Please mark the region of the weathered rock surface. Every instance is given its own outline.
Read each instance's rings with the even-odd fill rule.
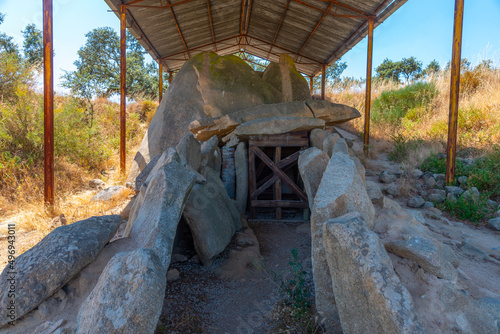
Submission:
[[[497,218],[490,219],[489,222],[490,226],[496,230],[500,231],[500,217],[495,217]]]
[[[240,214],[244,215],[246,210],[247,205],[248,193],[248,158],[246,144],[242,142],[237,145],[235,152],[235,160],[236,182],[236,205]]]
[[[323,143],[324,141],[331,133],[321,129],[312,129],[310,133],[310,143],[311,147],[315,147],[321,150],[323,150]]]
[[[191,167],[194,171],[198,171],[200,167],[201,161],[201,144],[196,140],[192,134],[188,134],[182,138],[178,145],[177,144],[176,150],[179,155],[181,164],[185,166]]]
[[[367,192],[370,198],[374,204],[377,203],[382,200],[383,196],[380,186],[375,182],[368,180],[366,182],[366,186]]]
[[[301,101],[311,99],[311,96],[308,83],[302,74],[297,71],[292,57],[286,54],[280,54],[279,64],[272,62],[267,66],[262,76],[263,80],[270,84],[283,94],[284,102],[297,101]]]
[[[201,167],[203,167],[207,166],[212,168],[215,164],[215,155],[214,155],[218,147],[218,145],[219,141],[217,136],[212,136],[211,138],[201,144],[201,148],[200,152],[201,156]]]
[[[325,223],[324,240],[330,274],[332,278],[332,285],[337,304],[338,312],[344,333],[423,333],[413,308],[413,301],[407,289],[402,285],[394,271],[391,261],[377,235],[371,231],[364,222],[359,213],[350,213],[341,217],[329,220]]]
[[[120,215],[111,216],[94,217],[68,225],[59,227],[54,230],[32,248],[16,258],[14,270],[18,273],[15,277],[15,290],[16,317],[19,318],[35,308],[43,301],[54,293],[79,273],[81,269],[93,261],[101,250],[115,234],[121,222]],[[12,300],[8,295],[10,284],[9,273],[12,269],[8,264],[2,273],[0,283],[1,292],[0,299],[0,304],[4,311]],[[0,327],[10,322],[6,311],[0,315]]]
[[[309,208],[312,209],[314,205],[314,200],[318,188],[320,184],[325,170],[329,161],[328,155],[324,152],[314,147],[312,147],[300,153],[298,164],[299,171],[301,175],[308,198],[309,204]]]
[[[333,148],[332,152],[337,152],[341,153],[348,154],[348,147],[346,142],[343,138],[339,138],[336,142]]]
[[[262,118],[279,117],[315,117],[304,101],[296,101],[285,103],[259,105],[254,107],[234,112],[221,117],[211,119],[210,121],[206,120],[202,122],[195,120],[189,125],[190,131],[194,133],[198,140],[206,140],[212,136],[215,135],[220,138],[232,132],[238,125],[258,119]]]
[[[325,138],[322,145],[323,149],[323,151],[327,153],[329,157],[331,157],[333,153],[335,146],[337,142],[341,137],[336,133],[330,135]]]
[[[237,136],[241,140],[253,135],[269,135],[280,134],[303,130],[310,130],[316,128],[323,128],[325,124],[323,120],[311,117],[272,117],[268,118],[264,118],[258,119],[244,123],[235,128],[233,134]]]
[[[165,268],[169,266],[172,249],[177,227],[187,199],[190,193],[197,176],[197,173],[181,165],[178,161],[173,160],[153,171],[148,179],[141,189],[140,197],[137,199],[130,217],[136,217],[134,220],[130,219],[126,229],[129,233],[124,234],[124,236],[130,235],[131,243],[139,248],[151,248],[156,252]]]
[[[408,202],[408,206],[414,208],[421,208],[424,204],[426,201],[420,196],[413,196]]]
[[[100,179],[93,179],[89,181],[89,185],[91,188],[100,189],[104,189],[106,185],[104,181]]]
[[[134,160],[129,176],[129,181],[132,181],[153,157],[163,152],[166,148],[175,146],[182,137],[189,133],[189,125],[192,121],[223,116],[225,114],[263,104],[279,103],[283,102],[283,95],[275,88],[266,82],[247,64],[241,59],[235,56],[219,56],[212,52],[204,52],[190,58],[177,74],[162,100],[153,118]]]
[[[166,283],[166,270],[162,262],[153,250],[141,248],[130,252],[125,252],[115,255],[108,263],[94,288],[80,309],[78,316],[78,334],[117,334],[154,333],[162,308]]]
[[[115,196],[125,189],[125,187],[123,186],[118,185],[116,186],[112,186],[102,190],[91,198],[91,201],[104,201],[112,199]]]
[[[161,154],[159,154],[154,157],[151,160],[144,168],[135,179],[134,183],[134,187],[137,192],[141,190],[140,189],[142,185],[147,179],[149,175],[156,165],[159,160],[161,156]]]
[[[333,125],[342,123],[362,116],[359,111],[354,108],[341,104],[337,104],[324,100],[307,100],[306,103],[313,112],[314,113],[314,117],[319,118],[324,120],[327,126],[331,126]]]
[[[323,243],[323,226],[327,220],[338,217],[351,212],[359,212],[369,227],[373,225],[375,210],[361,178],[353,162],[348,155],[340,153],[334,153],[328,164],[315,197],[311,218],[313,273],[316,291],[323,291],[316,295],[316,307],[321,316],[327,319],[327,327],[334,328],[338,322],[334,296],[331,288],[332,284]]]
[[[204,184],[196,184],[193,189],[187,201],[183,215],[189,226],[193,237],[195,249],[200,259],[204,265],[210,265],[212,259],[226,248],[235,232],[241,228],[241,220],[240,215],[236,207],[229,197],[220,178],[216,172],[209,168],[204,168],[202,173],[208,181]]]
[[[386,250],[403,258],[407,258],[414,261],[426,271],[435,275],[439,278],[450,279],[456,279],[457,273],[452,263],[457,264],[457,259],[452,249],[448,246],[434,239],[419,237],[413,237],[407,241],[403,240],[396,240],[385,243]]]

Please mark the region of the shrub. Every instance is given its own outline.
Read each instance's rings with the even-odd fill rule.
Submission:
[[[478,222],[482,220],[487,216],[489,212],[487,204],[487,200],[489,199],[489,195],[486,191],[478,197],[472,196],[468,197],[464,196],[459,197],[456,201],[451,201],[447,200],[439,207],[449,212],[453,216],[463,219],[469,220],[474,222]]]
[[[427,112],[430,107],[431,101],[437,96],[438,91],[433,83],[426,83],[420,82],[400,89],[383,92],[380,97],[373,102],[373,119],[374,123],[381,122],[396,125],[400,124],[402,118],[404,118],[411,109],[411,119],[419,119]]]
[[[405,137],[403,134],[399,133],[395,135],[391,135],[391,142],[395,148],[388,154],[389,159],[398,162],[402,162],[406,160],[411,150],[416,150],[422,142],[422,140],[411,137],[409,138]]]

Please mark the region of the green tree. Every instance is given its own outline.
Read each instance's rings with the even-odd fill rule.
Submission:
[[[440,69],[440,65],[438,61],[434,59],[428,64],[424,71],[425,74],[427,75],[431,75],[439,73]]]
[[[13,42],[13,37],[9,36],[4,33],[0,33],[0,52],[3,52],[11,54],[16,56],[19,57],[19,52],[17,44]],[[0,26],[3,22],[5,17],[5,14],[1,13],[0,14]]]
[[[43,38],[42,31],[36,28],[35,24],[29,24],[22,32],[24,37],[23,48],[24,55],[28,63],[37,65],[43,63]]]
[[[391,80],[399,83],[400,82],[399,77],[401,73],[401,68],[399,62],[394,62],[391,60],[387,58],[385,58],[383,62],[375,69],[376,73],[376,78],[386,80]]]
[[[96,97],[108,97],[120,93],[120,40],[116,31],[109,27],[94,29],[86,34],[87,40],[84,46],[79,49],[78,58],[74,63],[77,69],[76,71],[67,71],[62,75],[63,86],[70,89],[72,93],[89,101]],[[158,93],[158,65],[153,62],[146,64],[144,55],[145,51],[132,34],[127,31],[127,73],[126,88],[128,97],[135,98],[147,95],[152,98],[156,98]]]
[[[246,61],[254,70],[255,71],[260,71],[260,72],[264,71],[269,63],[269,61],[259,57],[255,56],[252,55],[245,52],[239,52],[234,55]]]
[[[420,77],[422,73],[422,61],[419,61],[414,57],[413,56],[409,58],[403,58],[400,62],[396,63],[399,65],[400,69],[400,73],[405,79],[407,83]]]
[[[493,61],[488,59],[487,60],[483,60],[473,69],[478,70],[484,70],[488,71],[489,70],[494,70]]]
[[[325,69],[326,84],[335,85],[341,83],[342,79],[340,77],[341,75],[347,67],[346,62],[337,61]],[[321,74],[314,77],[313,82],[313,91],[317,91],[321,89],[321,83],[322,79]]]

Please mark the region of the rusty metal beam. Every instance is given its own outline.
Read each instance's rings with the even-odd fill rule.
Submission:
[[[460,74],[462,39],[463,25],[464,0],[455,0],[454,23],[451,68],[450,100],[447,150],[446,183],[449,185],[453,184],[455,177],[456,148],[457,138],[458,107],[459,103]]]
[[[46,206],[53,207],[54,203],[54,129],[54,107],[53,103],[54,99],[53,78],[53,5],[52,0],[43,0],[43,43],[44,65],[44,201]]]
[[[243,35],[244,16],[244,13],[246,0],[242,0],[241,4],[240,19],[239,41],[238,43],[239,47],[239,50],[241,50],[241,42]]]
[[[179,54],[183,54],[187,51],[184,50],[184,51],[177,52],[160,58],[161,61],[165,61],[169,59],[168,58],[179,55]],[[204,48],[213,44],[214,43],[209,43],[193,48],[189,49],[190,53],[191,52]],[[241,36],[239,35],[235,35],[230,37],[222,39],[223,40],[216,41],[216,43],[220,43],[231,39],[239,38]]]
[[[302,1],[300,0],[294,0],[294,2],[301,4],[308,7],[327,14],[328,15],[335,17],[355,18],[366,18],[370,15],[361,12],[362,14],[355,15],[339,14],[329,12],[313,5]]]
[[[333,2],[331,2],[328,7],[326,11],[326,13],[325,11],[322,16],[306,40],[301,47],[297,54],[295,58],[295,62],[299,56],[299,55],[305,47],[321,23],[324,18],[327,14],[327,12],[331,12],[330,11],[332,6],[333,6]]]
[[[310,90],[310,94],[313,95],[313,84],[314,78],[313,76],[309,76],[309,82]]]
[[[319,64],[323,63],[322,62],[317,60],[301,54],[294,51],[292,51],[281,46],[278,47],[278,48],[283,50],[290,54],[295,54],[314,63]],[[269,46],[269,42],[265,41],[254,36],[250,36],[250,34],[248,37],[252,38],[262,43],[268,44]],[[254,46],[250,44],[250,46],[254,47]]]
[[[168,71],[169,75],[168,79],[169,85],[172,83],[173,77],[173,71]]]
[[[216,45],[214,32],[213,25],[212,17],[211,15],[210,0],[207,0],[207,9],[209,18],[209,22],[211,33],[213,43],[214,47],[214,51],[217,52],[217,47]]]
[[[365,105],[364,144],[364,151],[366,156],[368,153],[369,146],[370,128],[370,120],[371,98],[371,92],[372,70],[373,42],[374,18],[372,16],[369,20],[368,45],[367,52],[367,67],[366,82]]]
[[[248,4],[247,13],[245,20],[245,27],[243,31],[243,34],[247,34],[250,22],[251,14],[252,10],[253,0],[248,0]]]
[[[326,2],[330,2],[334,3],[339,6],[344,8],[355,12],[360,14],[368,16],[369,14],[364,12],[361,10],[352,6],[348,5],[336,0],[314,0],[317,1]]]
[[[274,47],[275,43],[282,25],[284,19],[290,3],[291,1],[292,0],[287,0],[287,2],[284,10],[280,20],[279,24],[272,42],[270,48],[266,57],[268,59],[273,47]]]
[[[165,6],[162,2],[160,6],[142,5],[135,5],[135,3],[144,1],[142,0],[138,1],[133,1],[129,3],[124,4],[124,6],[134,8],[140,8],[159,9],[168,9],[181,4],[187,3],[192,1],[194,0],[185,0],[181,1],[171,4],[167,2],[167,3]]]
[[[120,172],[124,175],[126,168],[126,11],[125,13],[126,8],[120,5]]]
[[[170,11],[173,18],[178,31],[180,37],[188,55],[189,58],[190,56],[191,58],[189,49],[185,41],[184,37],[180,28],[179,24],[172,7],[170,4],[169,0],[165,0],[167,4],[167,6],[169,6]]]
[[[322,64],[322,71],[321,88],[321,99],[324,100],[325,100],[326,76],[326,65],[324,64]]]
[[[163,95],[163,64],[164,63],[160,62],[159,67],[159,102],[161,102]]]

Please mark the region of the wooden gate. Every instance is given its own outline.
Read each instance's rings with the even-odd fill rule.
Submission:
[[[276,220],[282,220],[282,208],[297,208],[308,209],[308,201],[307,196],[300,186],[301,182],[297,167],[295,170],[295,177],[289,175],[292,168],[298,165],[298,160],[301,150],[305,149],[309,146],[307,130],[297,132],[279,135],[272,135],[252,136],[249,140],[249,183],[251,218],[255,218],[255,208],[259,207],[276,208]],[[284,195],[281,188],[286,188],[289,193]]]

